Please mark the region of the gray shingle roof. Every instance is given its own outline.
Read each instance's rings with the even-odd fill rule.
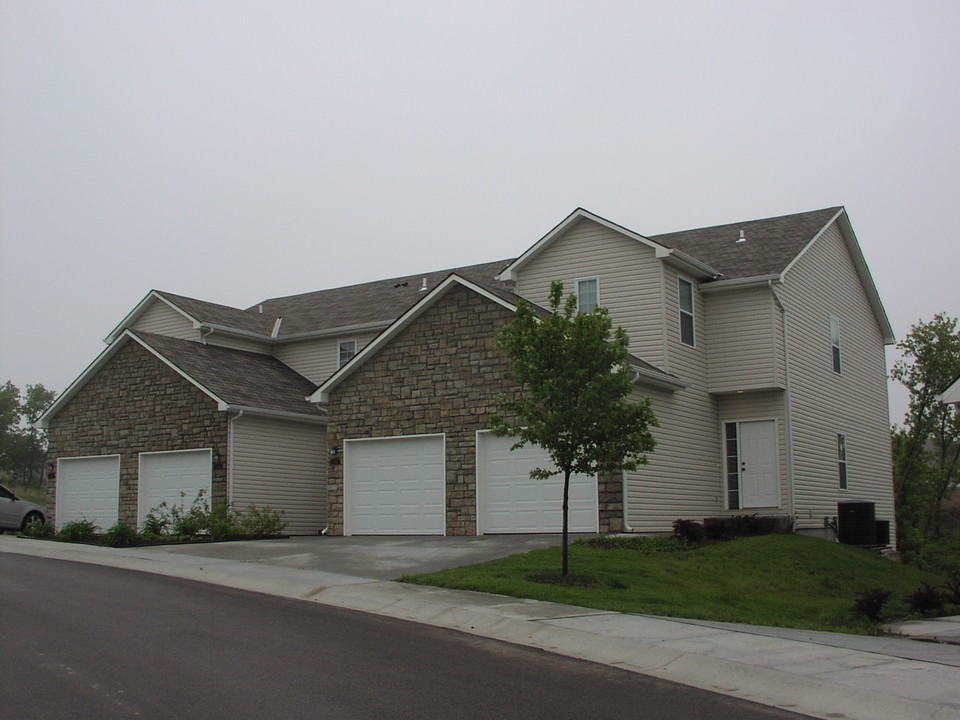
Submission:
[[[322,417],[325,413],[305,399],[316,390],[317,386],[272,356],[198,343],[140,331],[129,331],[199,384],[228,404],[271,411]]]
[[[815,236],[843,208],[834,207],[814,211],[646,237],[671,249],[677,249],[721,271],[725,280],[780,274]],[[745,242],[737,243],[741,229],[744,233]]]
[[[266,300],[245,311],[257,313],[262,305],[264,316],[271,318],[271,327],[276,318],[283,317],[279,338],[353,325],[392,322],[418,302],[425,294],[421,289],[425,277],[427,291],[431,290],[452,273],[484,285],[508,288],[506,284],[495,281],[493,277],[509,264],[511,259],[384,280],[346,287]]]
[[[223,305],[196,299],[163,291],[155,291],[195,319],[205,324],[221,326],[269,336],[276,318],[269,318],[263,315]]]

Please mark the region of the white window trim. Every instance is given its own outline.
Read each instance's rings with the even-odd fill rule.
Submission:
[[[586,276],[588,277],[574,278],[574,288],[577,301],[577,306],[578,312],[584,312],[580,306],[580,283],[585,282],[594,281],[596,284],[596,307],[601,307],[601,289],[599,276]]]
[[[838,487],[842,490],[849,490],[849,466],[847,446],[848,442],[848,437],[846,433],[837,433],[837,441]],[[842,446],[843,452],[841,458],[841,437],[842,439]],[[840,471],[843,468],[842,478]]]
[[[829,326],[831,349],[831,366],[835,374],[842,375],[843,365],[842,336],[841,322],[839,317],[831,314]],[[836,327],[836,333],[833,332]]]
[[[342,367],[356,355],[358,351],[358,344],[356,339],[348,338],[338,339],[337,369]],[[350,358],[344,360],[342,356],[342,347],[344,343],[353,343],[353,353]]]
[[[688,347],[697,348],[697,331],[696,304],[695,289],[696,285],[691,279],[678,275],[677,293],[678,307],[678,336],[680,340],[680,344]],[[689,315],[692,322],[693,343],[687,343],[683,341],[683,336],[681,316]],[[686,283],[690,286],[691,292],[691,310],[688,312],[682,308],[681,301],[682,297],[681,292],[682,283]]]

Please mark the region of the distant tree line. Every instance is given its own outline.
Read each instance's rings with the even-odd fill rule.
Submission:
[[[892,439],[897,525],[900,550],[918,552],[929,542],[939,540],[947,530],[954,531],[957,518],[951,519],[944,511],[944,502],[956,493],[960,476],[960,408],[940,402],[940,395],[960,377],[960,336],[956,320],[941,313],[929,321],[917,323],[898,347],[904,355],[892,368],[891,375],[909,390],[910,400],[903,427],[894,426]]]
[[[56,393],[47,389],[41,384],[26,386],[23,392],[8,380],[0,389],[0,479],[13,484],[42,487],[44,479],[44,468],[46,453],[46,433],[38,426],[39,418],[54,400]]]

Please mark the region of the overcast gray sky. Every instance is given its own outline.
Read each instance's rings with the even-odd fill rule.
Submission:
[[[152,287],[238,307],[279,296],[519,255],[578,205],[645,235],[840,205],[848,210],[898,338],[939,311],[960,315],[957,279],[960,171],[960,2],[949,1],[659,2],[393,2],[0,0],[0,379],[63,390],[103,348],[102,339]],[[900,420],[906,403],[894,393],[892,418]]]

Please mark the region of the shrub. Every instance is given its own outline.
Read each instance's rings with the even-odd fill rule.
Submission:
[[[940,589],[931,585],[927,582],[923,582],[920,588],[907,596],[906,600],[911,612],[923,615],[942,612],[944,603],[944,597]]]
[[[107,530],[102,539],[102,544],[112,547],[127,547],[138,544],[140,538],[136,528],[128,523],[119,522]]]
[[[85,519],[68,522],[61,529],[58,534],[59,539],[71,542],[88,542],[93,540],[97,534],[98,528],[94,523]]]
[[[893,594],[893,591],[882,588],[871,588],[860,593],[855,600],[853,607],[854,611],[866,617],[873,622],[879,622],[883,607]]]
[[[960,573],[950,576],[943,587],[943,596],[946,602],[948,602],[956,606],[960,607]]]
[[[142,535],[152,538],[157,538],[169,534],[170,519],[166,501],[162,501],[160,505],[150,510],[144,520],[142,531]]]
[[[208,534],[209,530],[209,505],[205,498],[206,491],[201,488],[189,509],[185,508],[183,502],[185,498],[185,493],[181,492],[181,503],[170,508],[170,524],[173,535],[184,537],[193,537]]]
[[[768,516],[752,515],[705,518],[703,523],[705,532],[708,539],[725,540],[742,537],[792,532],[793,523],[791,518]]]
[[[220,540],[240,536],[242,532],[239,522],[241,515],[227,503],[217,503],[207,515],[207,525],[206,529],[211,539]]]
[[[28,537],[40,539],[53,539],[56,535],[56,531],[55,527],[52,523],[44,522],[39,522],[29,526],[24,534]]]
[[[686,542],[695,544],[704,542],[706,539],[706,533],[703,525],[693,520],[678,519],[673,522],[673,530],[674,536]]]
[[[238,513],[240,526],[242,534],[246,536],[261,537],[280,535],[287,524],[282,518],[284,511],[275,511],[268,506],[261,509],[252,504],[245,512]]]

